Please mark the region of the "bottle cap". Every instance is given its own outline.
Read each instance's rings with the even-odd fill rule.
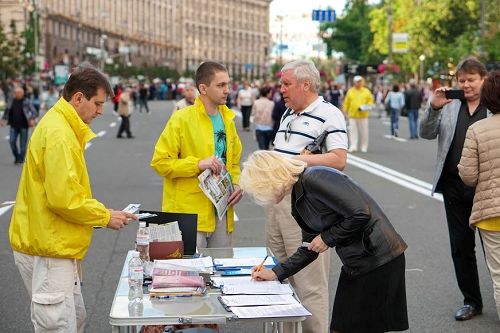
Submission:
[[[146,226],[146,222],[139,222],[139,227],[141,228],[145,228]]]

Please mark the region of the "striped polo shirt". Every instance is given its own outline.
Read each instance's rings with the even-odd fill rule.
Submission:
[[[313,142],[323,131],[328,130],[328,135],[325,143],[326,151],[330,151],[333,149],[347,149],[348,145],[348,140],[344,115],[339,109],[332,104],[324,100],[323,96],[320,96],[299,114],[295,114],[292,109],[287,109],[283,115],[280,122],[280,126],[274,141],[275,151],[283,154],[292,155],[297,155],[301,153],[307,145]]]

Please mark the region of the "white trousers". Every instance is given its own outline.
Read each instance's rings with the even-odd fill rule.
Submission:
[[[489,269],[491,277],[493,283],[494,295],[498,317],[500,318],[500,231],[491,231],[479,229],[482,237],[485,253],[487,265]]]
[[[368,118],[349,118],[349,139],[350,143],[349,148],[350,151],[358,151],[358,136],[361,144],[360,148],[362,152],[366,152],[368,147],[369,139],[369,133],[368,126],[369,122]]]
[[[216,216],[216,227],[214,233],[201,232],[197,232],[197,248],[228,248],[233,247],[233,233],[227,232],[227,216],[224,216],[223,220],[219,220]]]
[[[310,311],[312,315],[302,322],[302,333],[325,333],[329,332],[329,291],[328,287],[330,260],[330,249],[320,254],[318,258],[293,276],[288,279],[297,293],[304,307]],[[302,233],[301,229],[291,214],[291,196],[288,195],[278,204],[266,207],[267,220],[266,227],[266,244],[272,251],[281,263],[282,262],[296,252],[302,243]],[[285,323],[284,328],[285,332],[292,332],[292,326]]]
[[[81,292],[80,281],[78,270],[78,262],[74,259],[63,259],[46,257],[32,256],[14,251],[14,259],[25,285],[31,299],[31,320],[34,326],[35,333],[75,333],[73,332],[83,333],[85,328],[86,312]]]

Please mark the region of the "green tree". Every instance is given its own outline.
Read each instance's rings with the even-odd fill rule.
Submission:
[[[7,37],[5,42],[3,51],[5,51],[5,53],[2,52],[2,57],[6,67],[6,76],[10,77],[20,75],[23,67],[22,42],[20,34],[18,33],[16,25],[14,19],[10,23],[10,36]]]
[[[327,46],[327,54],[331,55],[332,51],[341,52],[350,60],[362,63],[376,63],[382,60],[381,54],[376,50],[370,48],[373,42],[373,35],[370,29],[369,13],[374,6],[367,4],[367,0],[350,0],[346,2],[345,10],[345,16],[336,20],[335,22],[322,24],[320,29],[323,39]],[[326,32],[331,31],[331,35]]]
[[[438,77],[442,74],[453,74],[454,68],[459,60],[465,56],[472,55],[478,56],[483,60],[491,60],[498,59],[498,43],[500,36],[498,36],[498,6],[493,3],[498,0],[484,0],[486,4],[486,22],[484,37],[480,33],[480,2],[475,0],[421,0],[417,1],[397,0],[385,0],[380,7],[373,9],[370,13],[370,28],[373,34],[373,43],[370,50],[384,54],[388,54],[388,19],[387,15],[389,4],[392,8],[393,16],[392,32],[407,32],[410,37],[408,53],[394,55],[393,62],[399,64],[406,73],[417,73],[420,64],[418,59],[421,54],[426,55],[427,74]]]

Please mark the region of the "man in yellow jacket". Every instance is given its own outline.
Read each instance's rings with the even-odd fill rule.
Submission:
[[[368,89],[364,87],[364,79],[360,76],[355,76],[353,79],[354,86],[349,89],[346,95],[343,105],[343,111],[349,120],[349,152],[356,152],[358,149],[358,136],[360,139],[360,148],[361,152],[367,152],[369,139],[369,122],[368,124],[369,111],[374,103],[372,93]]]
[[[151,167],[164,179],[162,210],[170,212],[193,213],[198,214],[197,243],[198,248],[217,247],[231,247],[234,228],[234,216],[232,207],[241,199],[242,193],[238,185],[240,170],[239,164],[242,150],[242,146],[236,130],[234,119],[235,113],[225,106],[227,96],[229,92],[229,78],[227,70],[224,66],[218,63],[209,61],[200,65],[196,73],[196,86],[200,94],[195,100],[194,105],[186,107],[180,112],[174,112],[157,141],[151,163]],[[211,169],[215,174],[219,174],[224,166],[231,175],[234,186],[234,191],[229,198],[229,208],[224,218],[219,220],[214,206],[200,189],[198,177],[200,173],[207,169]]]
[[[84,257],[90,244],[94,226],[105,227],[118,230],[128,223],[128,219],[137,219],[135,215],[119,211],[110,210],[92,196],[88,175],[84,158],[84,149],[88,141],[96,136],[88,126],[94,118],[100,115],[107,96],[113,94],[111,87],[105,77],[89,64],[81,64],[71,75],[63,90],[63,97],[47,112],[34,131],[29,144],[19,186],[9,231],[10,242],[14,252],[14,259],[31,298],[31,318],[35,332],[84,332],[86,313],[81,292],[81,261]]]

